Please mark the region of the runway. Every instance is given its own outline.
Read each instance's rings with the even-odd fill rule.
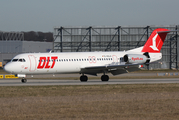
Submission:
[[[55,80],[51,79],[47,80],[39,79],[28,79],[27,83],[21,83],[21,80],[19,79],[10,79],[12,80],[4,79],[0,80],[0,86],[40,86],[57,85],[99,85],[116,84],[146,84],[163,83],[179,83],[179,79],[177,78],[168,78],[166,79],[112,79],[107,82],[102,82],[102,81],[97,79],[89,80],[86,82],[82,82],[79,80]]]

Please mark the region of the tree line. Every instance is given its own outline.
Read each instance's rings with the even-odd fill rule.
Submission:
[[[53,33],[51,32],[44,33],[42,32],[37,32],[32,31],[28,32],[24,32],[24,40],[27,41],[33,41],[48,42],[53,42]]]

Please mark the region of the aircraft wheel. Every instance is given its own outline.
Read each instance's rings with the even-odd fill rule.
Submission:
[[[82,75],[80,78],[80,81],[83,82],[87,82],[88,78],[86,75]]]
[[[20,81],[23,83],[26,83],[27,81],[28,80],[24,78]]]
[[[107,75],[102,75],[101,78],[102,81],[108,81],[109,80],[109,76]]]

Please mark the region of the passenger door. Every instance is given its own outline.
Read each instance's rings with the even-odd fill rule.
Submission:
[[[32,72],[34,72],[35,71],[37,66],[36,59],[34,55],[28,55],[30,63],[29,71]]]

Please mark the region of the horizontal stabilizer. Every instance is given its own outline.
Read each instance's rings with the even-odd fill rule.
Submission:
[[[159,31],[156,33],[164,33],[175,32],[179,32],[179,30],[169,30],[167,31]]]

